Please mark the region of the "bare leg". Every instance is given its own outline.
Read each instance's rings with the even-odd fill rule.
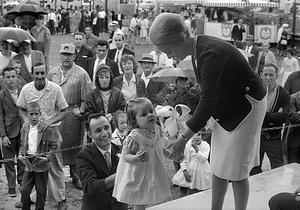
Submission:
[[[232,184],[234,196],[235,205],[235,209],[238,210],[246,210],[248,200],[249,196],[249,183],[248,178],[246,178],[240,181],[233,181]]]
[[[212,205],[211,210],[222,210],[222,208],[226,192],[227,192],[228,182],[228,180],[222,179],[218,177],[213,174],[212,177]]]
[[[145,210],[146,209],[146,205],[134,205],[134,210]]]

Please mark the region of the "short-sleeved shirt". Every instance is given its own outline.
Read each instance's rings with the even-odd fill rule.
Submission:
[[[19,98],[16,105],[24,109],[25,109],[27,104],[31,102],[36,102],[40,105],[41,111],[41,119],[46,120],[48,120],[54,117],[55,117],[56,113],[68,107],[68,105],[64,97],[61,87],[53,82],[49,81],[46,78],[46,84],[43,90],[38,90],[35,88],[34,81],[27,84],[22,88]],[[57,126],[61,123],[57,123],[52,125],[50,126]]]

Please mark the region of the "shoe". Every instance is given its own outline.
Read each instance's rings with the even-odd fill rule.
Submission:
[[[12,197],[16,197],[17,196],[16,191],[16,189],[14,188],[9,188],[8,191],[9,196]]]
[[[82,185],[79,179],[73,179],[72,182],[75,188],[80,189],[78,190],[82,190]]]
[[[22,208],[23,206],[22,202],[20,201],[18,201],[15,205],[16,208]]]
[[[67,205],[66,200],[64,200],[59,202],[58,201],[57,210],[67,210]]]

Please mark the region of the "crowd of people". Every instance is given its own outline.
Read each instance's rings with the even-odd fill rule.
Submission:
[[[104,209],[144,209],[149,205],[162,202],[169,198],[170,191],[163,158],[169,158],[174,161],[176,173],[172,180],[173,184],[181,187],[181,194],[185,195],[216,187],[215,183],[219,181],[219,185],[226,185],[226,180],[232,180],[237,187],[242,189],[245,183],[241,183],[240,179],[262,172],[261,165],[265,152],[269,158],[272,169],[284,165],[283,154],[287,155],[288,163],[296,162],[300,163],[300,145],[298,141],[297,128],[289,129],[282,138],[281,130],[274,130],[258,132],[255,138],[260,136],[260,141],[249,145],[249,151],[259,149],[260,157],[253,155],[252,163],[238,175],[234,174],[229,162],[242,161],[234,154],[228,159],[224,151],[215,151],[221,147],[203,133],[218,129],[220,137],[228,135],[224,131],[220,132],[217,121],[211,122],[213,127],[199,131],[200,121],[204,128],[207,122],[203,119],[190,117],[199,113],[203,107],[189,107],[190,116],[184,119],[179,118],[175,120],[176,133],[169,129],[170,123],[166,121],[173,113],[159,120],[156,117],[159,105],[167,106],[171,104],[169,96],[185,89],[196,90],[197,94],[209,98],[203,102],[208,103],[219,96],[210,98],[211,94],[219,94],[221,80],[214,89],[200,89],[196,81],[179,77],[171,83],[154,80],[148,77],[165,67],[176,67],[179,59],[184,59],[176,55],[188,55],[192,50],[184,48],[180,51],[162,41],[168,40],[170,34],[159,37],[163,32],[154,27],[151,40],[157,46],[156,50],[144,54],[140,60],[136,60],[134,47],[137,42],[128,38],[128,33],[133,36],[140,35],[140,43],[148,43],[149,21],[143,17],[139,20],[134,15],[127,32],[122,31],[122,14],[115,14],[116,20],[111,19],[108,25],[110,29],[110,37],[106,39],[99,38],[99,34],[106,31],[106,13],[99,6],[95,18],[87,11],[74,10],[74,20],[62,28],[71,29],[73,39],[71,43],[61,44],[60,49],[55,52],[60,54],[60,63],[53,68],[49,68],[49,59],[51,35],[55,33],[58,14],[50,11],[46,27],[42,17],[36,18],[36,25],[30,30],[23,25],[21,19],[16,17],[14,27],[23,28],[29,31],[37,41],[34,43],[27,39],[17,44],[14,40],[3,40],[1,44],[0,65],[1,82],[0,103],[0,130],[3,158],[18,158],[16,171],[13,161],[5,162],[5,168],[9,196],[15,197],[17,188],[21,190],[21,200],[15,206],[27,210],[34,202],[37,209],[44,209],[46,200],[56,205],[58,210],[67,209],[65,178],[63,166],[69,166],[73,186],[83,191],[82,209],[95,210],[101,205]],[[235,57],[235,65],[247,66],[247,75],[254,79],[238,85],[247,96],[260,97],[261,101],[250,97],[246,99],[255,107],[259,107],[262,102],[266,102],[266,115],[262,121],[262,129],[300,123],[298,99],[300,89],[298,60],[293,57],[293,51],[288,49],[280,72],[275,56],[269,49],[269,43],[263,43],[261,51],[255,44],[253,37],[247,37],[243,50],[253,54],[247,61],[230,46],[218,40],[200,39],[198,45],[205,44],[215,47],[213,43],[217,42],[222,46],[218,49],[225,53],[228,47]],[[179,154],[165,148],[175,139],[188,142]],[[181,26],[189,40],[194,31],[188,29],[186,18]],[[289,72],[282,88],[277,80],[281,72]],[[211,145],[213,154],[224,155],[223,162],[218,162],[216,156],[209,158]],[[235,101],[240,93],[229,95],[226,101]],[[221,71],[217,62],[208,64],[216,71]],[[222,124],[227,116],[223,113],[218,113]],[[235,149],[242,148],[241,143],[231,142]],[[250,124],[244,123],[241,128],[248,132]],[[200,57],[194,64],[195,68],[202,65]],[[188,93],[181,103],[186,104],[190,99]],[[268,87],[267,97],[264,97],[264,85]],[[239,102],[245,104],[244,115],[248,110],[244,99]],[[225,127],[230,130],[234,125],[224,123]],[[227,77],[231,81],[235,79],[232,72]],[[36,190],[36,199],[32,201],[32,192]],[[86,133],[88,145],[83,147]],[[270,202],[270,207],[275,205],[273,197]],[[253,115],[253,120],[263,117]],[[203,79],[199,73],[196,80]],[[232,112],[235,107],[227,105]],[[226,171],[226,178],[220,180]],[[142,71],[137,71],[139,63]],[[185,112],[182,107],[179,115]],[[259,91],[251,91],[257,87]],[[157,97],[167,92],[163,97]],[[191,42],[185,43],[190,47]],[[207,109],[214,108],[206,105]],[[52,154],[46,152],[57,151]]]

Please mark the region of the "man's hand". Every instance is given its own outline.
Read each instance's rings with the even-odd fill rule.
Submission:
[[[183,172],[186,182],[191,182],[191,175],[188,174],[187,170],[184,170]]]
[[[148,160],[148,152],[144,151],[142,152],[140,152],[136,154],[136,158],[137,157],[139,162],[144,162]]]
[[[40,121],[38,124],[38,130],[39,132],[43,132],[50,126],[48,122],[46,121]]]
[[[1,138],[2,144],[4,147],[8,147],[11,143],[8,137],[6,136],[2,137]]]

